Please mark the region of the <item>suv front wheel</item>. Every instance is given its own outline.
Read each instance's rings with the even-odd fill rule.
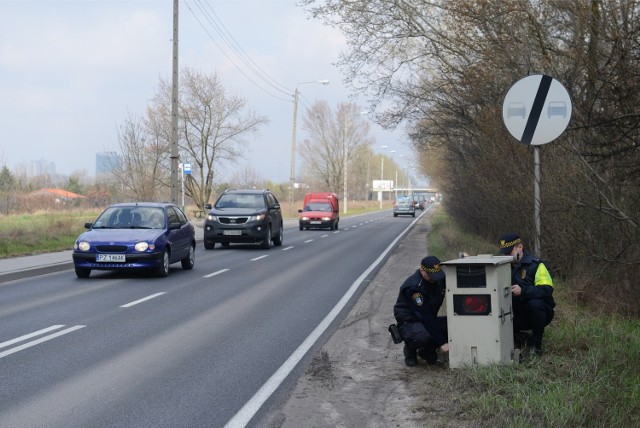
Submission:
[[[273,239],[274,246],[281,246],[283,243],[283,227],[281,223],[277,236]]]
[[[266,236],[263,242],[261,247],[265,249],[269,249],[271,246],[272,234],[271,230],[271,226],[270,225],[267,227],[267,231]]]

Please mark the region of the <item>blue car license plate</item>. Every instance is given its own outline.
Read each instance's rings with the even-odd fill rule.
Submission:
[[[98,254],[96,257],[96,261],[99,262],[125,262],[126,258],[124,254]]]

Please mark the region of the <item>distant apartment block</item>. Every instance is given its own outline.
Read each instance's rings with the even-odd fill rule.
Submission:
[[[114,152],[102,152],[96,154],[96,177],[107,175],[120,168],[122,162],[121,157],[118,153]]]
[[[56,167],[54,162],[51,162],[44,159],[38,160],[30,161],[26,169],[26,174],[29,178],[41,176],[48,176],[54,178],[56,174]]]

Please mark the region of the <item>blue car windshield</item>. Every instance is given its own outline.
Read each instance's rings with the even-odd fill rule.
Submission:
[[[94,223],[92,228],[97,229],[105,228],[114,229],[129,229],[133,228],[156,229],[164,229],[166,225],[164,210],[160,207],[118,206],[120,207],[110,207],[102,213]]]

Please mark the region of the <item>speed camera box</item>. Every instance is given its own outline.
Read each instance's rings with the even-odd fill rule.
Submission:
[[[456,368],[478,364],[503,363],[511,363],[514,358],[513,325],[511,287],[511,256],[476,255],[441,263],[446,274],[447,294],[446,292],[449,345],[449,368]]]

